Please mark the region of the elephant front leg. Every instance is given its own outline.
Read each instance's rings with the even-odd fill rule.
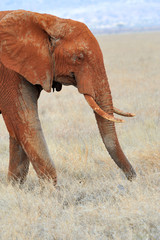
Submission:
[[[10,85],[8,86],[9,90],[8,90],[10,94],[2,95],[3,101],[5,104],[3,107],[2,112],[5,123],[10,134],[13,138],[17,140],[20,144],[34,168],[39,178],[44,179],[51,180],[55,186],[57,181],[57,177],[55,167],[50,155],[48,149],[42,130],[38,115],[37,106],[37,101],[39,94],[37,87],[31,84],[24,79],[20,78],[16,81],[12,81]],[[11,159],[9,169],[17,169],[17,163]],[[18,154],[18,149],[16,152],[15,149],[19,147],[14,145],[12,148],[11,155]],[[8,108],[6,108],[6,97],[7,99],[7,104]]]
[[[26,154],[19,143],[18,142],[15,138],[10,136],[10,147],[9,145],[10,151],[9,167],[8,172],[8,180],[13,182],[13,183],[17,182],[22,183],[25,181],[27,173],[28,173],[29,167],[29,160]]]
[[[24,124],[19,128],[21,129],[18,138],[19,136],[19,142],[20,140],[22,146],[33,166],[37,174],[40,179],[46,179],[52,181],[55,186],[57,182],[57,176],[54,164],[50,156],[48,149],[41,127],[39,119],[32,119],[30,123],[28,118],[27,123],[28,124]]]

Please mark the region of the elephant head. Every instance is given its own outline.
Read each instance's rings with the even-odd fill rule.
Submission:
[[[17,73],[33,85],[40,85],[45,91],[50,92],[53,85],[59,91],[62,85],[74,85],[85,98],[94,111],[100,133],[105,146],[113,160],[123,171],[129,180],[137,175],[125,156],[120,146],[116,133],[115,126],[115,122],[122,122],[122,120],[115,118],[113,113],[125,116],[135,116],[130,113],[125,113],[120,110],[113,107],[112,98],[110,89],[104,65],[102,52],[96,39],[86,25],[82,23],[68,19],[62,19],[51,15],[35,13],[20,10],[7,13],[0,21],[0,61],[5,67]]]

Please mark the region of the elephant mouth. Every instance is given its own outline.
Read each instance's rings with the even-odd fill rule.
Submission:
[[[75,75],[72,71],[69,75],[66,75],[62,76],[64,75],[58,76],[56,76],[55,81],[54,79],[53,84],[57,83],[65,86],[73,85],[73,86],[77,87],[77,84]]]
[[[76,81],[75,73],[73,72],[70,73],[70,74],[73,80]]]
[[[103,111],[98,105],[92,97],[86,94],[84,94],[84,96],[86,100],[90,106],[93,110],[95,112],[100,116],[105,119],[113,122],[120,123],[124,122],[124,120],[116,118],[113,116]],[[113,108],[113,112],[119,115],[127,117],[133,117],[136,115],[132,113],[128,113],[124,112],[121,110],[114,107]]]

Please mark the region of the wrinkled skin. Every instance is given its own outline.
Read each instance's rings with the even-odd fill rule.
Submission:
[[[31,162],[39,178],[44,178],[52,180],[54,185],[57,181],[57,177],[55,167],[48,150],[43,134],[38,116],[37,103],[42,88],[49,93],[52,88],[60,91],[63,85],[72,85],[78,88],[80,93],[91,97],[106,113],[113,117],[113,107],[111,94],[105,69],[101,50],[97,41],[85,24],[75,21],[67,19],[63,19],[47,14],[41,14],[19,10],[17,11],[0,12],[0,108],[6,125],[10,135],[10,157],[8,175],[9,180],[19,181],[21,183],[25,180],[29,167],[29,163]],[[95,115],[102,139],[110,155],[118,166],[122,169],[128,179],[132,180],[136,175],[134,170],[122,151],[116,134],[114,122],[104,119],[95,112]]]

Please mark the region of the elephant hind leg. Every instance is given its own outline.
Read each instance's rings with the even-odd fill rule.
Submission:
[[[8,176],[8,180],[13,182],[13,183],[17,182],[21,184],[25,181],[29,168],[29,160],[26,154],[22,148],[21,146],[16,139],[10,136],[10,158],[9,163]]]

